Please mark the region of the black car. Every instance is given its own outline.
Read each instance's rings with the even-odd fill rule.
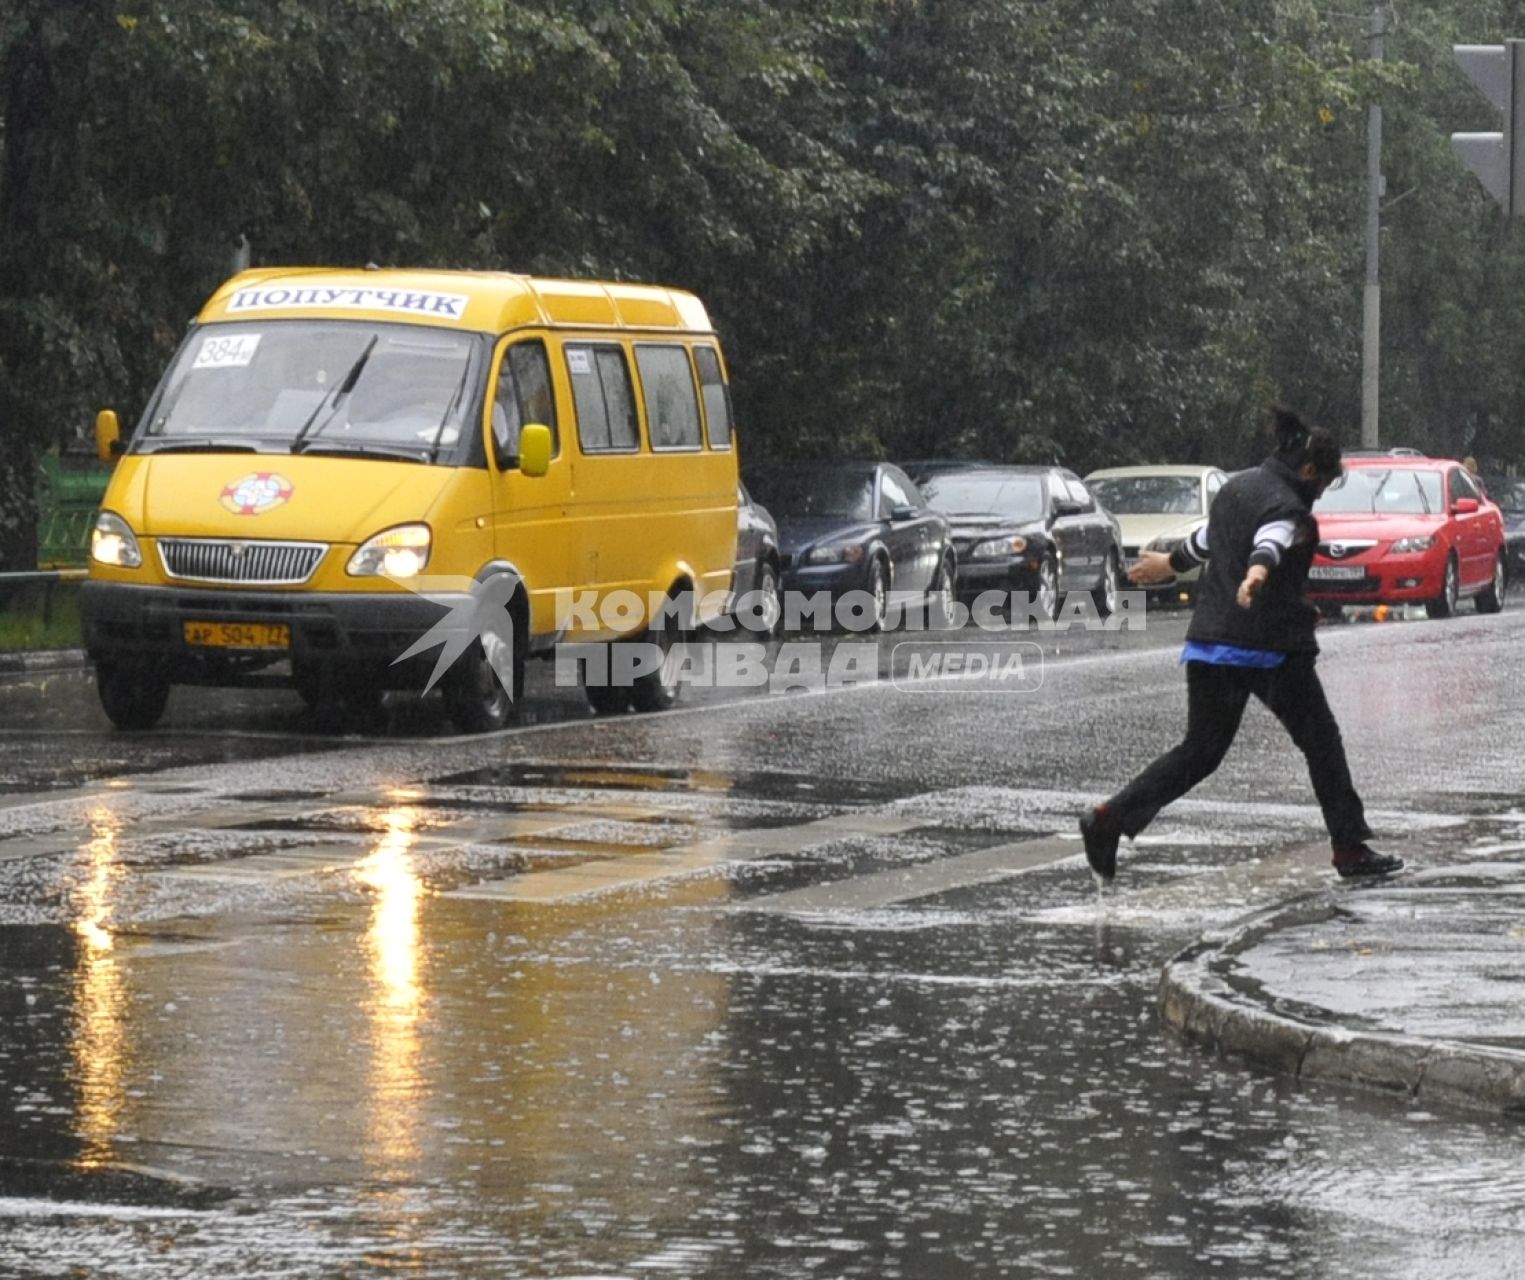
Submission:
[[[1487,497],[1499,506],[1504,517],[1506,559],[1510,576],[1517,581],[1516,575],[1525,573],[1525,478],[1499,475],[1483,476],[1483,486]]]
[[[745,484],[754,497],[769,509],[777,522],[783,584],[786,594],[829,592],[835,602],[851,591],[865,591],[872,602],[872,625],[883,625],[893,604],[906,605],[927,601],[945,617],[956,589],[957,568],[948,519],[930,508],[919,489],[901,469],[885,462],[767,463],[746,469]]]
[[[918,486],[922,486],[932,475],[952,470],[965,470],[973,468],[983,468],[997,465],[988,461],[976,459],[936,458],[903,461],[898,465]]]
[[[737,550],[732,586],[733,602],[744,605],[741,621],[749,630],[769,632],[776,630],[782,615],[778,600],[780,588],[780,557],[777,523],[771,513],[749,493],[744,484],[738,484]]]
[[[959,594],[968,599],[987,591],[1030,592],[1043,616],[1057,618],[1062,596],[1075,591],[1091,592],[1101,613],[1114,611],[1122,579],[1123,557],[1119,525],[1078,476],[1058,466],[978,466],[934,472],[922,487],[928,502],[950,518],[959,565]]]

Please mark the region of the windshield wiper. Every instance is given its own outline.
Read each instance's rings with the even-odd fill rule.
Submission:
[[[464,391],[472,363],[469,359],[463,368],[462,374],[451,400],[447,405],[436,430],[429,455],[430,464],[437,462],[441,448],[444,431],[451,419]]]
[[[309,435],[317,435],[335,418],[342,403],[354,388],[380,337],[379,333],[373,334],[363,350],[344,378],[329,395],[322,399],[291,441],[290,452],[294,454],[302,451],[301,447]],[[330,406],[329,413],[323,415],[325,404]]]
[[[421,445],[416,447],[396,446],[349,440],[315,440],[301,452],[317,455],[327,454],[360,455],[412,461],[431,460],[427,447]]]

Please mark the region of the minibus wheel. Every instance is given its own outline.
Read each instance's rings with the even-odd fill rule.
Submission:
[[[138,662],[113,662],[104,660],[97,663],[96,672],[97,691],[103,708],[114,725],[122,730],[144,730],[153,728],[162,716],[170,690],[170,681],[162,669],[154,665]]]
[[[441,682],[441,690],[450,718],[462,733],[490,732],[506,727],[512,719],[515,702],[514,692],[503,688],[479,638],[460,656]],[[523,684],[523,646],[513,646],[513,684],[521,691]]]
[[[679,657],[675,651],[685,637],[685,629],[670,615],[663,622],[662,626],[650,628],[645,635],[646,641],[660,647],[665,658],[657,670],[636,677],[630,691],[631,702],[636,710],[646,712],[668,710],[676,704],[682,688],[678,677]]]

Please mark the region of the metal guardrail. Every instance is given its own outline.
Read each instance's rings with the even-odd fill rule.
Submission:
[[[29,571],[0,571],[0,612],[6,608],[10,593],[7,588],[23,588],[33,585],[42,585],[42,601],[41,622],[45,627],[52,621],[55,591],[61,583],[82,581],[88,577],[88,571],[82,568],[72,569],[48,569]]]
[[[0,585],[10,584],[23,585],[30,583],[50,583],[62,581],[77,581],[85,579],[88,575],[87,569],[60,569],[25,571],[0,571]]]
[[[91,457],[47,454],[39,462],[36,487],[37,505],[37,564],[40,569],[68,569],[84,567],[86,561],[92,528],[112,470]]]

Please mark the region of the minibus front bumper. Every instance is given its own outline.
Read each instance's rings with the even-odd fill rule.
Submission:
[[[187,684],[234,684],[244,675],[289,659],[293,669],[363,678],[387,688],[417,688],[426,682],[440,653],[435,645],[405,662],[398,659],[433,629],[441,641],[463,645],[476,637],[471,596],[460,594],[282,592],[238,589],[201,590],[88,581],[81,586],[80,605],[84,646],[92,661],[138,664],[166,668],[173,682]]]

